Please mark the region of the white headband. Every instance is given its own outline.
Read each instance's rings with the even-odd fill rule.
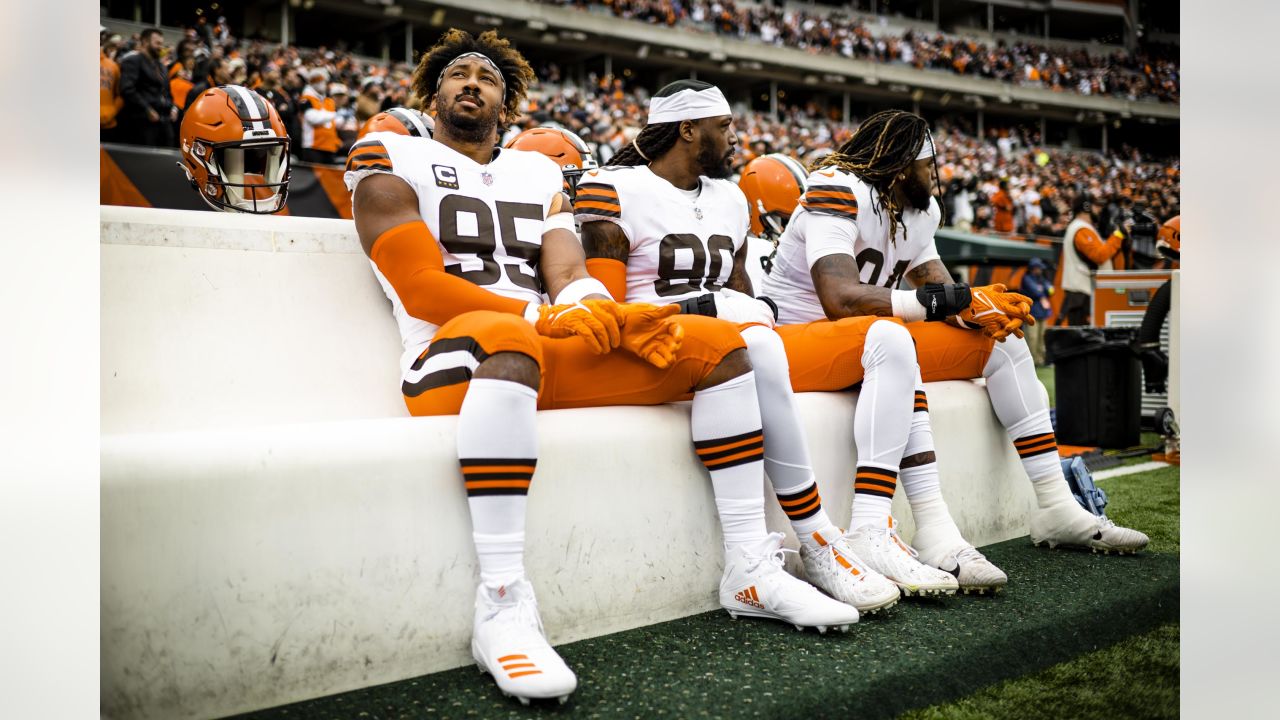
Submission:
[[[478,52],[467,52],[456,57],[452,60],[442,69],[437,81],[437,89],[442,84],[445,74],[449,68],[463,60],[473,58],[480,60],[491,68],[502,82],[504,99],[506,96],[506,86],[505,77],[499,67],[487,56]]]
[[[714,86],[700,90],[688,88],[666,97],[652,97],[649,102],[648,124],[656,124],[731,115],[732,111],[720,89]]]
[[[926,159],[934,156],[935,150],[931,133],[926,130],[926,136],[921,148],[916,158],[916,160]]]

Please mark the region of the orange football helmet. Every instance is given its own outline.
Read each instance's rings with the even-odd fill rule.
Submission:
[[[362,127],[357,134],[357,140],[372,132],[392,132],[397,134],[422,137],[433,137],[435,124],[434,119],[429,115],[420,111],[403,107],[395,107],[372,116]]]
[[[557,127],[538,127],[523,131],[506,144],[506,148],[539,152],[554,160],[562,169],[565,180],[565,192],[572,198],[576,193],[576,187],[578,180],[582,174],[597,167],[597,163],[589,148],[578,135],[566,129]]]
[[[1180,261],[1180,214],[1165,222],[1160,229],[1157,240],[1157,251],[1162,255],[1176,261]]]
[[[217,210],[263,214],[276,213],[285,207],[290,176],[289,139],[285,128],[275,108],[257,93],[242,86],[225,85],[207,89],[187,107],[180,129],[182,167],[188,179],[206,203]]]
[[[772,153],[753,159],[743,169],[738,183],[748,200],[751,216],[751,231],[757,236],[777,241],[804,193],[806,173],[804,167],[791,157],[777,153]]]

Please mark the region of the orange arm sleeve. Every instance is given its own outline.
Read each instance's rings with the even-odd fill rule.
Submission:
[[[1102,264],[1116,255],[1120,249],[1124,236],[1118,232],[1112,234],[1108,241],[1103,242],[1095,230],[1088,228],[1081,228],[1074,236],[1073,243],[1077,251],[1096,266]]]
[[[393,227],[380,235],[371,248],[371,258],[395,290],[406,310],[412,316],[439,325],[462,313],[479,310],[487,310],[522,315],[528,303],[498,295],[445,271],[439,246],[424,222],[416,220]]]
[[[590,275],[601,282],[616,302],[625,302],[627,285],[626,280],[627,273],[626,264],[621,261],[610,258],[591,258],[586,260],[586,267]]]

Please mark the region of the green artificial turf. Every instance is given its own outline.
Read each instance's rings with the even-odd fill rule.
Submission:
[[[1177,718],[1179,714],[1179,624],[1170,624],[1123,641],[1107,649],[1087,654],[1030,676],[1003,682],[958,701],[903,713],[900,720],[1057,720],[1061,718]]]
[[[1128,690],[1123,664],[1150,650],[1159,657],[1159,666],[1130,676],[1136,697],[1145,699],[1154,714],[1168,712],[1167,697],[1177,695],[1176,648],[1169,649],[1167,626],[1178,620],[1177,468],[1170,468],[1102,482],[1111,498],[1110,513],[1120,524],[1131,523],[1153,535],[1151,551],[1122,557],[1032,547],[1026,537],[982,548],[985,554],[1011,576],[1009,588],[995,597],[964,596],[931,600],[905,600],[886,612],[866,618],[845,634],[800,633],[781,623],[747,619],[735,621],[719,611],[560,646],[561,655],[579,674],[579,688],[567,705],[544,704],[526,708],[500,694],[491,680],[471,666],[241,716],[245,718],[522,718],[545,715],[588,718],[746,718],[893,717],[905,711],[966,699],[928,712],[957,712],[956,717],[984,717],[991,707],[1042,706],[1054,717],[1097,717],[1096,708]],[[1071,695],[1074,682],[1096,676],[1107,680],[1080,692],[1079,712],[1056,712],[1051,704]],[[1088,662],[1054,666],[1084,655]]]

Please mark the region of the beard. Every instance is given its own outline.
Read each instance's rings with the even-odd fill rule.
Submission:
[[[932,197],[928,183],[920,183],[913,177],[909,177],[901,186],[904,195],[911,207],[922,212],[927,211]]]
[[[714,179],[725,179],[730,177],[732,173],[732,160],[733,152],[731,148],[727,155],[718,155],[710,142],[703,142],[699,149],[697,156],[697,161],[699,169],[699,174]]]
[[[453,102],[441,105],[438,110],[437,122],[442,123],[448,126],[450,135],[461,141],[471,143],[478,143],[494,139],[500,108],[495,106],[491,112],[483,112],[477,116],[469,116],[455,110],[458,101],[456,97]],[[468,97],[479,103],[483,101],[476,97],[468,95]],[[486,110],[485,106],[481,104],[481,111]]]

